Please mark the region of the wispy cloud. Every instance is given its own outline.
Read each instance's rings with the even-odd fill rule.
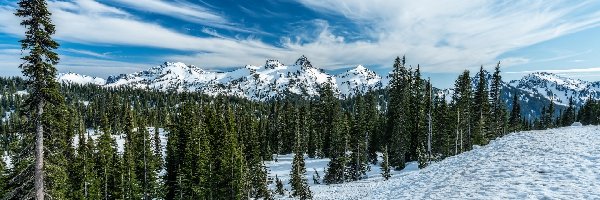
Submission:
[[[91,56],[101,58],[109,58],[108,53],[99,53],[87,50],[75,49],[70,48],[66,49],[62,49],[62,51],[64,51],[77,54]]]
[[[259,31],[243,28],[243,26],[239,24],[235,24],[229,21],[226,17],[215,12],[208,8],[182,0],[173,1],[157,0],[109,0],[129,8],[130,8],[145,12],[149,12],[179,19],[180,20],[191,22],[217,28],[249,33],[254,32],[261,33]]]
[[[505,73],[512,74],[525,74],[538,72],[542,72],[557,73],[557,74],[562,73],[577,73],[596,72],[600,72],[600,67],[593,67],[591,68],[582,68],[562,69],[551,69],[535,70],[517,71],[507,72]]]
[[[305,6],[319,12],[341,16],[358,24],[356,32],[367,39],[348,40],[346,35],[337,31],[336,27],[323,20],[316,20],[312,31],[298,31],[288,37],[283,37],[278,45],[266,43],[256,38],[226,38],[208,29],[202,30],[210,36],[200,37],[176,31],[113,6],[92,0],[63,1],[55,0],[48,2],[57,28],[56,38],[63,41],[88,44],[135,46],[181,50],[190,53],[164,56],[168,59],[185,62],[205,67],[228,67],[249,64],[262,64],[265,58],[275,58],[289,63],[301,55],[307,55],[315,65],[328,69],[333,69],[358,64],[391,66],[394,56],[406,54],[410,63],[420,63],[425,71],[436,72],[456,72],[467,67],[476,68],[482,64],[494,63],[504,53],[600,25],[600,11],[584,8],[593,4],[598,5],[597,1],[545,1],[539,0],[525,1],[465,0],[448,1],[426,0],[419,1],[399,0],[297,0]],[[180,1],[145,0],[110,0],[136,9],[200,23],[229,25],[227,18],[206,8]],[[4,5],[0,10],[0,32],[21,36],[24,30],[18,23],[20,19],[14,16],[14,7]],[[507,64],[529,62],[528,57],[505,58]]]
[[[499,56],[504,53],[585,29],[598,26],[600,22],[600,11],[584,9],[597,1],[513,1],[475,0],[442,1],[430,0],[419,1],[397,0],[375,0],[371,1],[353,0],[297,0],[302,4],[319,12],[338,14],[363,25],[361,32],[372,36],[373,42],[355,42],[351,43],[324,41],[303,45],[294,45],[297,50],[318,50],[324,48],[316,55],[343,62],[353,62],[357,60],[340,58],[352,58],[356,56],[366,58],[376,58],[360,60],[381,64],[395,55],[406,53],[409,61],[421,63],[425,70],[438,70],[454,71],[499,60]]]

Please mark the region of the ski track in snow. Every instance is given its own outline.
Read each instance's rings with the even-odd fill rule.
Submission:
[[[314,199],[600,199],[600,126],[586,126],[584,127],[569,127],[547,130],[513,133],[491,142],[490,144],[459,155],[447,158],[420,170],[414,170],[416,163],[409,163],[407,169],[394,173],[390,180],[384,182],[379,175],[379,166],[371,166],[376,172],[369,172],[372,176],[364,180],[342,184],[316,185],[312,183],[313,167],[320,171],[326,169],[327,161],[306,161],[307,177]],[[283,180],[287,190],[286,196],[275,196],[281,199],[288,198],[290,186],[287,182],[291,160],[284,160],[285,164],[267,163],[271,171],[270,177],[276,174]],[[322,178],[323,173],[319,172]]]

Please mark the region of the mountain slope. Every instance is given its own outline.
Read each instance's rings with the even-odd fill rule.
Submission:
[[[309,96],[316,96],[320,87],[327,82],[331,82],[333,87],[341,97],[348,97],[353,95],[358,91],[363,93],[370,89],[377,89],[382,88],[381,77],[374,72],[360,65],[355,68],[334,76],[328,74],[322,70],[314,67],[306,57],[302,56],[292,65],[285,65],[276,60],[267,60],[264,66],[254,66],[250,65],[228,72],[216,72],[206,71],[198,67],[181,63],[166,62],[162,65],[131,74],[123,74],[116,76],[110,76],[105,82],[97,81],[79,81],[79,79],[89,79],[87,75],[61,74],[58,79],[64,82],[83,83],[92,83],[109,87],[118,87],[125,86],[146,89],[154,89],[164,91],[194,91],[212,95],[231,95],[256,100],[266,100],[281,97],[287,94],[295,94]]]
[[[575,105],[581,105],[591,97],[593,99],[600,99],[600,82],[590,82],[574,79],[559,76],[555,74],[543,72],[536,72],[528,75],[519,80],[510,81],[509,85],[527,93],[535,94],[543,96],[548,100],[552,100],[559,105],[569,105],[569,99],[572,95]]]
[[[394,175],[387,181],[383,181],[379,178],[375,178],[343,184],[323,185],[315,185],[311,186],[315,199],[497,199],[600,199],[600,178],[600,150],[596,147],[600,145],[599,126],[587,126],[585,127],[570,127],[547,130],[513,133],[493,141],[489,145],[434,163],[423,169],[414,171],[410,170]],[[306,168],[312,167],[308,163]]]

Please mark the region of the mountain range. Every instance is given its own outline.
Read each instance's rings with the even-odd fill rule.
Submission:
[[[389,81],[387,76],[382,76],[361,65],[355,67],[339,74],[332,75],[312,65],[306,57],[302,56],[293,65],[285,65],[276,60],[267,60],[263,66],[256,66],[250,65],[228,72],[219,72],[207,71],[193,65],[189,65],[179,62],[168,62],[150,69],[134,73],[111,76],[106,79],[73,73],[59,73],[58,80],[63,83],[80,84],[93,84],[108,87],[119,87],[123,86],[146,89],[154,89],[164,91],[188,91],[199,92],[211,95],[230,95],[255,100],[266,100],[279,97],[288,94],[293,94],[313,96],[318,95],[318,88],[325,83],[330,82],[340,98],[350,97],[359,92],[365,92],[370,89],[385,89]],[[502,97],[507,104],[511,104],[512,94],[518,94],[525,114],[535,116],[539,115],[540,108],[552,101],[560,108],[568,105],[568,98],[573,97],[575,105],[581,105],[590,98],[595,99],[600,99],[600,82],[590,82],[563,77],[551,73],[537,72],[525,76],[520,79],[502,83]],[[440,89],[438,94],[445,95],[447,100],[450,101],[453,89]],[[478,74],[473,77],[473,86],[477,86]],[[491,75],[485,71],[488,80],[491,80]]]

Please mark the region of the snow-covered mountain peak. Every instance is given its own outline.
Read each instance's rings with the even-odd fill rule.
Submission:
[[[280,68],[284,66],[282,63],[277,60],[273,59],[267,59],[265,65],[265,69],[271,69]]]
[[[306,56],[302,55],[295,63],[295,65],[300,66],[302,66],[304,68],[313,68],[312,64],[310,62]]]
[[[67,72],[69,73],[62,73],[58,74],[57,79],[59,82],[69,84],[78,84],[82,85],[89,84],[104,85],[107,81],[101,78],[84,75],[77,74],[72,72]]]
[[[544,72],[537,72],[528,75],[519,80],[513,80],[508,84],[512,86],[526,92],[540,95],[545,97],[546,99],[551,100],[560,105],[567,105],[569,97],[573,97],[575,104],[580,105],[590,98],[595,99],[600,99],[600,88],[594,87],[595,83],[592,83],[585,81],[560,76],[556,74]]]
[[[367,91],[370,89],[378,89],[383,87],[382,81],[382,77],[376,74],[375,72],[368,69],[361,65],[358,65],[357,67],[348,70],[335,76],[337,86],[341,94],[354,95],[357,90],[361,92]]]

